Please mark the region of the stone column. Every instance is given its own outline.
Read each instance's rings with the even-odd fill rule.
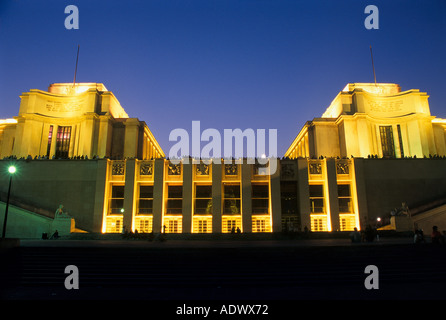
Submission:
[[[360,229],[365,229],[368,223],[368,216],[367,201],[365,181],[364,168],[364,163],[368,159],[358,158],[352,159],[353,168],[349,168],[354,174],[352,178],[353,183],[352,188],[352,196],[356,202],[357,214],[359,215],[359,219]]]
[[[339,206],[337,186],[337,182],[336,165],[335,159],[326,159],[326,181],[328,188],[328,193],[325,197],[328,201],[327,207],[329,207],[330,211],[331,227],[333,231],[340,231]]]
[[[126,162],[125,177],[124,200],[123,224],[126,228],[127,231],[134,230],[133,221],[134,212],[135,208],[134,204],[135,202],[135,170],[136,164],[134,159],[127,159]]]
[[[298,196],[299,213],[300,213],[301,225],[302,231],[306,226],[310,232],[311,228],[310,210],[309,189],[308,164],[307,159],[297,159],[297,172]]]
[[[213,214],[212,221],[212,229],[213,233],[221,233],[222,231],[222,172],[222,163],[215,164],[217,163],[212,163],[212,216]]]
[[[274,168],[271,164],[272,161],[277,161],[275,166],[276,170],[272,173],[270,173],[270,194],[271,208],[272,212],[270,213],[272,216],[272,232],[282,232],[281,205],[280,179],[280,159],[270,159],[270,168]]]
[[[153,199],[153,232],[158,233],[162,231],[162,222],[164,195],[164,159],[155,159],[154,163],[154,176]]]
[[[241,171],[241,193],[242,221],[243,231],[244,233],[248,232],[252,232],[252,188],[251,183],[252,169],[252,165],[245,163],[247,160],[243,160],[242,164],[240,165]]]
[[[125,126],[125,131],[124,154],[124,158],[133,158],[137,157],[138,146],[139,130],[139,123],[138,119],[134,118],[129,118],[124,122]]]
[[[183,181],[182,198],[183,196],[182,203],[182,233],[191,233],[192,229],[192,204],[193,188],[192,169],[193,165],[190,159],[188,164],[183,162],[182,171],[183,169]]]

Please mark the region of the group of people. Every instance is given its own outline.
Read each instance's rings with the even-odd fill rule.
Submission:
[[[433,226],[432,228],[431,239],[431,243],[434,244],[445,244],[446,235],[446,231],[443,231],[443,234],[438,231],[438,226]],[[423,230],[419,229],[418,228],[415,232],[414,239],[414,243],[426,243],[424,236]]]
[[[372,242],[376,239],[378,239],[379,236],[376,230],[369,225],[368,225],[365,230],[364,232],[359,232],[357,228],[355,227],[353,232],[350,234],[350,238],[352,242],[352,243],[365,242],[363,241]]]

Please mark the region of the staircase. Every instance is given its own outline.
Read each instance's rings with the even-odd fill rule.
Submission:
[[[2,299],[52,299],[56,298],[101,299],[246,299],[353,298],[419,298],[445,298],[446,274],[444,270],[446,259],[446,248],[429,245],[394,245],[376,246],[363,244],[358,246],[328,247],[265,247],[185,248],[156,246],[94,247],[18,247],[9,257],[2,273],[6,279],[0,279],[8,285]],[[370,291],[364,289],[364,268],[371,263],[379,268],[380,290]],[[66,290],[63,283],[68,275],[63,272],[68,265],[76,265],[79,270],[79,290]]]

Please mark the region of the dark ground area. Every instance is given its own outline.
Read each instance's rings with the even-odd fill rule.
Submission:
[[[197,241],[154,243],[131,241],[59,241],[51,241],[24,241],[21,246],[2,253],[1,300],[6,301],[102,300],[131,301],[166,302],[185,303],[189,302],[210,303],[217,301],[228,301],[234,305],[249,301],[257,303],[280,301],[290,306],[298,301],[331,300],[446,300],[446,247],[429,244],[415,245],[409,241],[351,244],[344,240],[304,242],[270,241],[210,243]],[[79,271],[79,289],[67,290],[63,284],[68,275],[64,273],[66,265],[75,265]],[[367,265],[375,265],[379,271],[379,289],[367,290],[363,284],[368,275],[364,272]]]

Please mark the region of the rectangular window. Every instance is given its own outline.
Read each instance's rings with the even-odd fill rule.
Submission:
[[[340,214],[340,230],[343,231],[352,231],[356,227],[356,223],[355,216],[350,214]]]
[[[380,126],[379,129],[380,129],[380,133],[381,143],[382,147],[383,157],[395,157],[394,141],[393,137],[393,133],[392,126]]]
[[[309,185],[310,206],[310,209],[311,213],[323,213],[325,212],[324,203],[324,196],[323,185]]]
[[[240,203],[241,205],[240,190],[240,184],[224,184],[223,213],[224,214],[240,214],[241,212],[240,207],[241,209]]]
[[[49,129],[48,140],[47,151],[47,155],[48,159],[50,157],[51,147],[53,131],[53,125],[50,125]]]
[[[176,216],[165,216],[164,218],[164,222],[162,230],[167,233],[182,233],[182,216],[178,215]]]
[[[106,227],[105,232],[108,233],[121,233],[122,231],[122,223],[123,219],[122,216],[110,216],[106,218]]]
[[[55,157],[58,158],[64,159],[68,158],[69,154],[70,141],[71,137],[71,126],[59,126],[58,129],[56,139],[56,152]]]
[[[124,210],[124,185],[113,185],[111,189],[111,196],[109,200],[109,214],[122,214]]]
[[[255,225],[253,227],[253,231],[256,232],[265,232],[265,220],[255,220]]]
[[[167,209],[166,213],[171,214],[181,214],[182,212],[182,191],[183,187],[181,186],[174,185],[170,185],[169,184],[168,189]]]
[[[241,229],[241,216],[237,217],[225,216],[227,217],[222,217],[222,232],[225,233],[237,233],[239,229],[240,231]]]
[[[153,212],[153,186],[151,185],[140,185],[139,190],[138,210],[138,214],[152,214]]]
[[[311,222],[311,231],[316,232],[327,231],[327,220],[326,216],[314,215],[312,216],[310,216]]]
[[[168,233],[178,233],[178,221],[176,220],[170,220],[169,222],[168,229]]]
[[[298,215],[298,208],[297,185],[297,181],[281,181],[281,205],[282,215]]]
[[[404,151],[402,138],[401,129],[400,125],[398,123],[397,127],[399,143],[400,148],[401,158],[404,158]]]
[[[300,222],[298,217],[296,216],[282,216],[282,231],[291,232],[295,232],[300,231]]]
[[[153,219],[151,216],[147,217],[142,216],[139,216],[135,217],[135,228],[138,232],[143,233],[151,233],[152,231],[153,223]]]
[[[197,216],[193,218],[193,233],[212,233],[212,217],[208,216]]]
[[[338,190],[338,194],[339,212],[342,213],[352,213],[353,211],[352,205],[352,201],[350,185],[348,184],[340,184],[337,186]]]
[[[255,214],[259,214],[268,213],[269,211],[269,188],[267,184],[252,184],[252,213]]]
[[[196,185],[195,188],[195,192],[194,213],[197,214],[212,214],[212,186],[210,185]]]
[[[252,219],[252,232],[271,232],[271,225],[269,216],[253,216]]]
[[[198,232],[201,233],[206,233],[207,231],[207,221],[205,220],[199,220],[198,223]]]

